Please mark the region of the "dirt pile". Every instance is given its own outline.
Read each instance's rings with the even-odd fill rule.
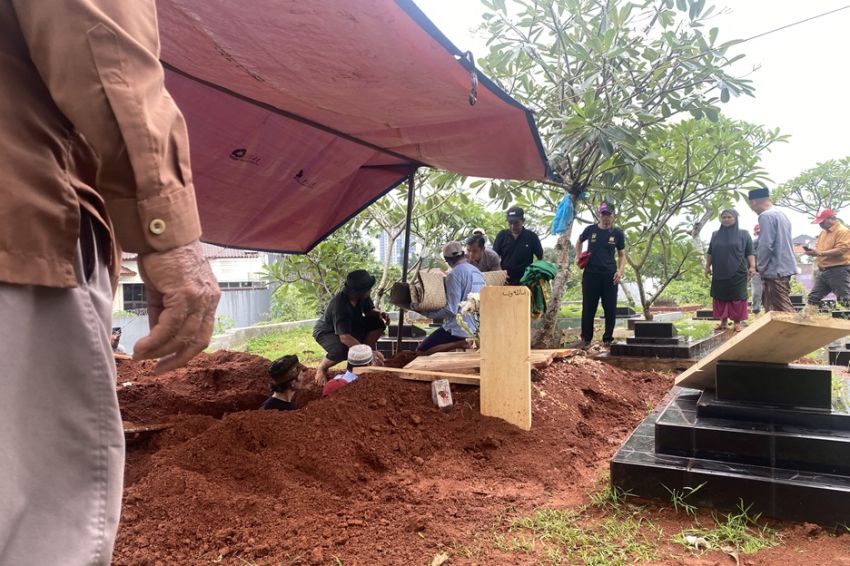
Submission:
[[[598,468],[671,385],[672,375],[626,372],[580,357],[548,367],[533,386],[534,424],[529,433],[479,414],[478,389],[453,386],[455,411],[444,415],[431,404],[428,384],[404,381],[385,374],[368,374],[327,399],[317,399],[296,412],[256,411],[234,412],[219,420],[204,414],[177,416],[173,427],[129,453],[124,512],[115,555],[115,564],[207,564],[221,557],[224,563],[295,564],[372,564],[425,564],[435,553],[492,521],[507,508],[579,503],[598,475]],[[244,399],[252,382],[260,402],[265,395],[265,360],[242,354],[217,353],[218,359],[244,376],[233,383],[234,391],[208,385],[230,379],[222,375],[213,380],[210,367],[183,380],[216,396]],[[176,407],[169,383],[155,378],[151,383]],[[176,375],[178,391],[188,387]],[[133,402],[124,392],[121,403]]]
[[[257,408],[268,395],[269,378],[267,372],[269,361],[264,358],[240,352],[218,351],[211,354],[203,354],[190,361],[186,367],[158,376],[153,374],[154,361],[135,362],[131,360],[116,360],[118,376],[118,396],[124,420],[136,424],[151,424],[170,420],[177,415],[186,414],[207,415],[218,418],[227,413]]]

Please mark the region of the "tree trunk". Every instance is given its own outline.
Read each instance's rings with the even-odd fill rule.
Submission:
[[[636,303],[631,293],[628,289],[625,281],[621,281],[620,286],[626,299],[628,304],[632,306],[636,306]]]
[[[634,268],[638,290],[640,304],[643,310],[644,318],[646,320],[652,320],[652,315],[649,309],[650,309],[651,303],[647,300],[646,291],[644,287],[643,279],[639,270]]]
[[[564,288],[570,276],[569,253],[570,239],[574,222],[570,222],[565,233],[559,237],[557,245],[558,253],[557,262],[558,270],[552,285],[552,296],[542,319],[543,323],[542,327],[535,332],[532,341],[533,348],[560,348],[562,337],[561,332],[557,325]]]
[[[387,280],[391,264],[392,257],[392,253],[397,237],[390,238],[389,233],[387,231],[388,239],[388,245],[383,264],[383,270],[374,301],[376,308],[380,309],[381,307],[382,300],[386,292]]]

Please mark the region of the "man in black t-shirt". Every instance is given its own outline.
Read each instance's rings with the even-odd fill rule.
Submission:
[[[502,269],[508,272],[508,285],[518,285],[526,269],[535,259],[542,259],[543,251],[541,243],[537,235],[533,232],[524,228],[524,212],[522,208],[513,207],[508,210],[506,215],[509,228],[499,232],[493,244],[493,251],[500,256]]]
[[[349,347],[360,344],[366,344],[374,350],[378,340],[383,334],[390,320],[387,314],[376,309],[370,297],[370,291],[375,283],[375,277],[361,269],[348,274],[343,289],[335,295],[326,308],[322,317],[315,324],[312,337],[328,352],[317,369],[315,379],[318,385],[323,385],[327,380],[330,367],[347,359]],[[379,352],[375,352],[375,362],[380,366],[383,362],[383,357]]]
[[[626,259],[625,244],[625,236],[621,229],[613,227],[614,210],[612,205],[604,202],[599,207],[598,223],[587,227],[580,236],[576,246],[577,261],[581,259],[584,242],[588,242],[588,251],[591,255],[584,269],[582,280],[583,305],[582,310],[581,337],[586,346],[590,344],[593,338],[594,322],[600,298],[602,303],[605,319],[605,329],[602,339],[606,346],[613,342],[613,332],[616,320],[616,308],[618,289]]]

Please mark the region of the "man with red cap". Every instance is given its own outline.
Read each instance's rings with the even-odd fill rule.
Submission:
[[[813,222],[822,228],[814,249],[806,249],[805,254],[815,258],[818,270],[813,287],[808,297],[807,311],[811,311],[817,308],[824,296],[831,292],[835,294],[839,303],[845,306],[850,306],[850,229],[846,228],[836,217],[835,211],[828,209],[823,209]]]

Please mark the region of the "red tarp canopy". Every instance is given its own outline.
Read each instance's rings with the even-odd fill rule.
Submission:
[[[212,0],[157,0],[167,87],[188,120],[194,176],[205,241],[228,246],[295,253],[308,251],[330,233],[402,181],[418,166],[430,166],[472,176],[545,180],[549,170],[531,113],[479,73],[477,104],[469,105],[472,66],[410,0],[254,0],[247,2]]]

